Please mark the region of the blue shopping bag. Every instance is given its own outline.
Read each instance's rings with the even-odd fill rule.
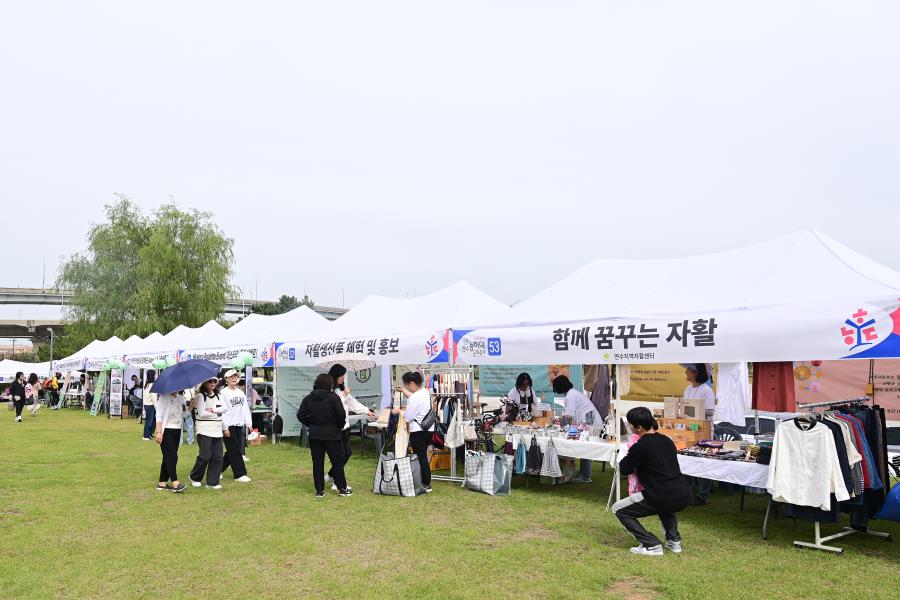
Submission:
[[[882,519],[896,521],[900,522],[900,483],[894,485],[890,492],[888,494],[884,504],[875,517],[877,519]]]

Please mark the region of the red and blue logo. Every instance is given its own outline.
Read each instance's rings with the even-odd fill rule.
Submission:
[[[858,308],[850,314],[840,326],[839,331],[845,345],[850,353],[843,358],[895,358],[900,357],[900,306],[895,304],[892,311],[888,316],[887,311],[891,309],[886,307],[876,308]]]

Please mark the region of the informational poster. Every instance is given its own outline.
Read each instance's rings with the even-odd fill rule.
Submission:
[[[491,397],[506,396],[513,387],[519,374],[524,372],[529,374],[533,382],[533,388],[536,394],[541,397],[544,402],[551,403],[554,396],[552,389],[552,380],[559,375],[567,375],[576,389],[583,389],[583,370],[582,365],[503,365],[481,365],[479,369],[479,391],[482,396]]]
[[[630,371],[630,392],[621,398],[629,401],[661,401],[668,396],[681,397],[687,384],[684,368],[676,364],[660,364],[656,365],[632,365]]]
[[[110,373],[110,388],[109,411],[109,416],[121,417],[122,415],[123,379],[124,376],[122,370],[112,370]]]
[[[283,421],[283,437],[295,437],[300,435],[301,427],[296,415],[302,400],[312,391],[314,382],[317,376],[325,371],[318,367],[276,367],[278,411]],[[381,394],[381,368],[361,370],[357,372],[348,371],[344,384],[349,386],[351,393],[363,404],[371,408],[379,405]]]
[[[872,361],[863,360],[853,361],[806,361],[794,363],[795,396],[798,404],[856,398],[865,395]],[[900,360],[874,360],[875,402],[885,409],[887,421],[900,421]]]
[[[91,416],[96,416],[98,413],[102,404],[106,397],[108,386],[107,388],[108,372],[106,371],[101,371],[96,388],[96,391],[90,412]]]

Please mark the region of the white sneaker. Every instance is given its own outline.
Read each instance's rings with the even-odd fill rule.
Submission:
[[[340,491],[336,484],[332,484],[331,489],[334,491]],[[346,489],[352,491],[352,487],[348,485]]]
[[[190,480],[191,485],[196,488],[200,488],[202,485],[202,483],[197,481]]]
[[[15,419],[16,422],[21,422],[22,420],[20,416],[17,416]]]
[[[677,554],[682,552],[682,548],[681,541],[669,541],[667,540],[664,545],[666,549],[670,550],[672,552]]]
[[[151,441],[151,439],[147,437],[142,438],[143,441]]]
[[[324,480],[327,483],[333,481],[331,476],[327,474],[326,473]],[[334,490],[335,489],[337,488],[333,486]]]
[[[245,455],[242,456],[244,463],[249,462],[249,458]]]
[[[645,556],[664,556],[663,547],[659,545],[647,548],[642,545],[635,547],[631,548],[630,551],[633,554]]]
[[[236,479],[235,481],[243,483],[247,483],[251,482],[251,478],[245,475]]]
[[[222,486],[219,484],[213,486],[207,485],[207,489],[218,490],[222,489]]]

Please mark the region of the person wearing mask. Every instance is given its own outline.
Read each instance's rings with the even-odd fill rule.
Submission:
[[[552,382],[553,393],[565,396],[564,407],[564,415],[571,418],[572,422],[578,424],[583,423],[592,424],[599,419],[596,412],[596,408],[587,396],[575,388],[569,378],[564,375],[559,375]],[[580,458],[579,472],[572,481],[578,483],[592,483],[592,460]]]
[[[178,392],[160,395],[156,398],[156,431],[155,438],[161,449],[162,457],[157,490],[170,490],[175,493],[183,493],[188,487],[180,482],[177,473],[178,450],[181,437],[183,414],[183,395]],[[167,485],[170,480],[172,485]]]
[[[657,432],[658,424],[647,407],[637,407],[630,410],[626,416],[629,427],[639,438],[619,464],[621,472],[627,475],[637,472],[642,491],[633,494],[613,505],[612,510],[627,531],[635,537],[640,545],[629,550],[635,554],[649,556],[663,556],[663,543],[641,525],[639,518],[657,515],[662,523],[666,540],[664,546],[675,554],[682,551],[682,541],[677,525],[676,513],[684,509],[689,504],[690,492],[680,471],[676,447],[671,439]]]
[[[309,444],[312,461],[313,478],[316,499],[325,498],[324,460],[327,453],[331,463],[334,480],[341,497],[351,496],[352,492],[347,485],[344,472],[344,459],[341,441],[341,430],[346,420],[346,415],[340,398],[334,392],[334,379],[329,375],[324,373],[317,376],[311,393],[302,400],[297,415],[299,421],[309,429]]]
[[[220,396],[228,411],[223,415],[223,427],[227,428],[230,434],[224,438],[225,449],[223,472],[230,467],[236,481],[243,483],[249,483],[252,479],[248,476],[243,456],[243,449],[245,444],[247,428],[252,426],[252,416],[245,393],[237,387],[239,376],[236,370],[231,369],[225,373],[226,386],[220,392]]]
[[[223,464],[223,437],[229,436],[230,432],[226,426],[222,415],[228,411],[227,406],[216,391],[218,379],[213,378],[201,384],[199,392],[195,399],[197,410],[196,428],[199,453],[190,475],[191,485],[195,487],[200,487],[205,474],[208,489],[218,490],[222,488],[220,481]]]
[[[352,396],[349,386],[345,384],[347,369],[342,365],[336,364],[328,371],[335,384],[335,392],[341,400],[347,417],[341,432],[341,439],[344,455],[344,468],[352,455],[352,448],[350,442],[350,427],[349,418],[350,414],[365,414],[374,420],[375,414],[364,405],[359,402]],[[332,481],[334,476],[333,467],[326,476],[326,481]],[[338,489],[336,484],[332,482],[332,489],[336,491]]]
[[[143,441],[150,441],[154,433],[156,424],[155,405],[157,395],[152,392],[153,385],[155,381],[155,371],[151,370],[147,372],[143,396],[143,405],[145,418],[143,436]]]
[[[408,423],[410,445],[417,456],[421,471],[423,485],[427,493],[432,493],[430,467],[427,450],[430,445],[434,424],[427,428],[423,428],[421,424],[429,411],[433,410],[430,393],[427,388],[423,387],[423,378],[420,372],[407,372],[402,377],[403,386],[398,387],[398,391],[408,398],[408,404],[403,413],[403,417]],[[399,408],[395,408],[392,412],[400,414]]]
[[[507,394],[507,398],[511,401],[517,403],[520,411],[527,411],[532,414],[534,413],[535,395],[533,389],[533,382],[527,371],[519,374],[516,380],[514,388]]]
[[[688,382],[683,395],[683,399],[703,399],[706,420],[712,421],[714,416],[716,400],[715,394],[711,386],[707,382],[711,379],[705,363],[689,363],[680,365],[685,368],[685,377]],[[692,486],[696,482],[698,492],[694,504],[701,505],[706,504],[712,494],[714,481],[702,478],[690,477],[688,479]]]
[[[33,417],[35,416],[39,406],[39,393],[40,387],[38,383],[38,377],[35,373],[31,373],[28,378],[25,387],[25,402],[29,407],[29,409]]]
[[[10,386],[10,396],[13,400],[15,411],[15,422],[22,422],[21,415],[23,409],[25,405],[25,388],[26,382],[23,372],[17,372],[13,381]]]

